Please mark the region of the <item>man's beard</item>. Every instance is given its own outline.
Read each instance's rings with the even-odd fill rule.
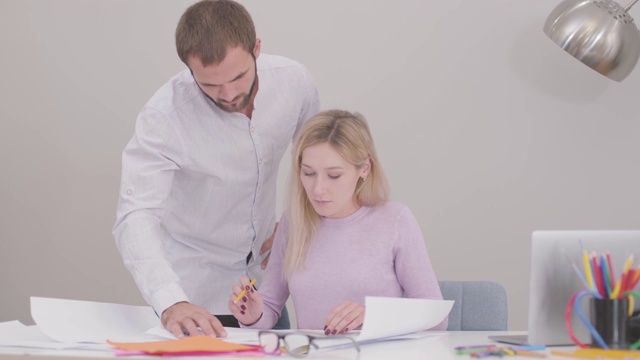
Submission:
[[[256,89],[256,85],[258,80],[257,69],[257,64],[254,57],[255,75],[254,80],[249,90],[249,94],[240,94],[235,98],[242,97],[242,99],[237,105],[233,106],[228,106],[221,102],[215,100],[202,90],[202,89],[196,80],[196,84],[205,97],[212,101],[217,107],[226,112],[232,113],[235,112],[239,112],[247,107],[255,93]],[[191,71],[192,77],[194,73]]]
[[[238,95],[234,101],[241,96],[241,101],[235,105],[227,105],[226,102],[217,101],[211,98],[210,99],[222,110],[230,113],[235,112],[239,112],[247,107],[251,100],[254,94],[257,81],[257,68],[256,70],[256,74],[253,82],[249,90],[249,94],[242,94]]]

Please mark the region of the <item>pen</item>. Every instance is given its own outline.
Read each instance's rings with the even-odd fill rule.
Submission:
[[[234,301],[234,304],[238,302],[246,293],[246,289],[243,289],[239,295],[238,295]],[[253,286],[255,284],[256,280],[255,277],[249,284],[249,286]]]

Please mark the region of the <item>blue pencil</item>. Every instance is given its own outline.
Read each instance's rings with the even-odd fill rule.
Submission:
[[[571,260],[572,266],[575,272],[584,285],[586,289],[590,289],[590,288],[585,278],[582,274],[573,260]]]
[[[610,295],[612,290],[611,287],[611,282],[610,278],[608,262],[607,258],[603,255],[601,255],[600,267],[601,269],[604,291],[605,291],[604,298],[609,298]]]

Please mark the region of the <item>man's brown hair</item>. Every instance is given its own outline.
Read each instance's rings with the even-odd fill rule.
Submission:
[[[256,40],[255,26],[250,15],[243,5],[231,0],[203,0],[189,7],[181,17],[176,30],[176,45],[178,54],[181,60],[186,64],[188,59],[193,56],[199,57],[204,66],[219,64],[225,57],[228,49],[239,46],[253,55],[253,50]]]

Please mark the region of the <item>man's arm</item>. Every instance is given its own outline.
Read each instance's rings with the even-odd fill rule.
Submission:
[[[145,300],[161,315],[163,325],[178,337],[183,337],[183,333],[198,334],[197,326],[207,335],[227,336],[218,320],[201,307],[188,303],[188,298],[181,286],[179,278],[165,255],[163,244],[174,241],[161,222],[172,186],[174,173],[180,168],[179,164],[184,152],[182,144],[171,124],[158,112],[145,107],[138,118],[134,135],[123,152],[122,178],[117,211],[117,218],[113,231],[117,246],[125,265],[132,275]]]
[[[160,113],[145,107],[137,119],[135,133],[123,152],[122,159],[122,177],[115,224],[113,232],[116,243],[125,265],[132,275],[144,298],[159,314],[175,303],[189,300],[179,284],[179,279],[165,255],[163,244],[173,240],[160,221],[171,190],[174,173],[179,167],[177,163],[180,156],[180,143],[173,135],[170,124]]]

